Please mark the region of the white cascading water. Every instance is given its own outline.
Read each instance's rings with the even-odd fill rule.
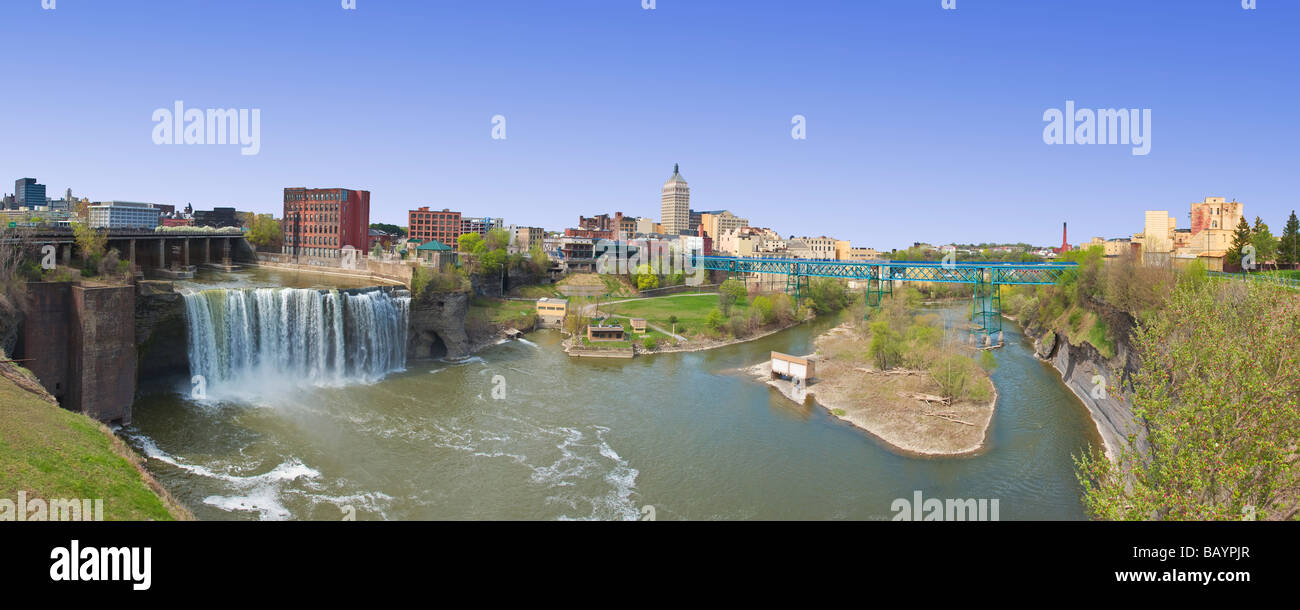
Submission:
[[[184,295],[189,336],[188,351],[191,375],[202,375],[209,390],[218,390],[234,381],[258,379],[331,386],[357,382],[369,383],[405,366],[409,297],[394,297],[380,289],[357,294],[310,289],[262,288],[254,289],[211,289]]]

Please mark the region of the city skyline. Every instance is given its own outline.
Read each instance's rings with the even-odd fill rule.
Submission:
[[[964,2],[952,12],[930,2],[808,5],[793,13],[782,3],[662,3],[643,11],[639,2],[495,3],[448,10],[412,3],[363,3],[353,12],[331,3],[288,6],[245,2],[177,7],[164,14],[128,14],[105,3],[60,2],[56,11],[11,2],[0,14],[12,27],[0,46],[45,98],[3,101],[10,145],[0,155],[0,171],[102,200],[154,201],[276,214],[285,187],[342,184],[374,193],[371,222],[404,224],[409,210],[425,206],[505,219],[511,224],[561,229],[578,215],[614,210],[658,219],[664,174],[676,162],[690,175],[693,209],[725,209],[787,235],[829,235],[879,249],[905,248],[915,241],[1057,243],[1060,222],[1069,222],[1074,242],[1132,234],[1141,210],[1179,210],[1210,195],[1243,201],[1276,230],[1296,204],[1292,123],[1265,124],[1258,116],[1284,116],[1295,85],[1273,77],[1288,72],[1282,49],[1295,47],[1294,5],[1242,10],[1238,3],[1207,0],[1170,7],[1102,1],[1086,12],[1029,3]],[[238,146],[158,146],[150,138],[154,110],[185,107],[261,110],[261,152],[243,156]],[[1137,156],[1126,146],[1050,146],[1043,141],[1044,112],[1077,103],[1080,108],[1149,108],[1150,154]],[[317,30],[355,33],[344,45],[307,45]],[[1108,31],[1108,45],[1073,45],[1071,40]],[[992,24],[1016,26],[1006,40],[983,37]],[[792,139],[792,117],[805,116],[807,140]],[[149,45],[129,42],[161,31],[177,34]],[[1210,31],[1233,44],[1208,44],[1191,31]],[[1010,53],[1029,44],[1042,51],[1031,56]],[[493,140],[498,115],[506,139]]]

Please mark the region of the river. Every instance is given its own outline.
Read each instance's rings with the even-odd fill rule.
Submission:
[[[149,470],[200,519],[634,519],[652,513],[658,519],[891,519],[891,502],[920,490],[925,498],[998,499],[1001,519],[1085,519],[1070,457],[1100,442],[1088,414],[1051,367],[1033,358],[1032,348],[1013,323],[1006,324],[1006,347],[995,352],[999,365],[992,377],[1000,395],[985,451],[963,458],[917,458],[892,452],[870,436],[816,407],[795,406],[774,390],[732,370],[766,360],[769,350],[809,354],[813,338],[837,321],[819,320],[751,342],[704,352],[666,354],[627,360],[571,359],[561,351],[559,331],[541,331],[485,349],[466,362],[414,361],[379,378],[361,378],[349,384],[307,382],[288,374],[253,387],[230,380],[211,388],[208,400],[192,400],[189,379],[143,381],[132,424],[120,433],[147,457]],[[228,285],[248,285],[249,275]]]

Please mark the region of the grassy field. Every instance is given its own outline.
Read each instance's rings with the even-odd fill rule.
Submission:
[[[171,510],[150,486],[140,471],[124,455],[131,455],[129,449],[105,427],[88,417],[59,408],[18,387],[9,379],[0,376],[0,497],[17,502],[19,491],[26,491],[28,499],[103,499],[104,520],[171,520],[188,516],[183,509],[173,505]]]
[[[685,330],[691,332],[698,332],[705,329],[705,319],[711,310],[718,307],[718,293],[694,293],[652,298],[608,305],[601,304],[601,312],[614,315],[643,318],[647,319],[649,323],[657,325],[666,330],[672,330],[668,317],[676,315],[677,320],[677,331],[680,335]],[[736,302],[732,308],[733,315],[748,316],[749,303]]]
[[[536,303],[532,301],[521,301],[481,298],[474,298],[470,304],[470,315],[482,315],[489,321],[495,324],[501,324],[511,321],[523,321],[536,312]]]

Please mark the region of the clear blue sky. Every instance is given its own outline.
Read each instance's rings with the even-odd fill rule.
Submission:
[[[345,187],[372,191],[372,222],[406,223],[406,209],[426,205],[555,229],[576,224],[577,216],[616,211],[659,218],[659,188],[679,162],[696,210],[724,208],[787,234],[827,235],[886,250],[913,242],[1022,241],[1044,245],[1059,244],[1060,222],[1070,222],[1072,242],[1141,231],[1143,209],[1168,209],[1185,228],[1189,203],[1207,196],[1236,197],[1280,233],[1285,216],[1300,205],[1298,134],[1300,1],[1258,0],[1258,10],[1242,10],[1239,0],[958,0],[957,10],[943,11],[938,0],[757,1],[739,0],[657,0],[656,10],[642,10],[641,0],[357,0],[357,11],[342,10],[339,0],[57,0],[56,10],[42,10],[40,0],[5,0],[0,8],[0,43],[8,94],[0,96],[0,190],[11,192],[13,179],[33,175],[59,195],[67,187],[94,200],[121,199],[280,213],[284,186]],[[176,100],[197,108],[258,108],[262,111],[261,154],[243,157],[235,146],[154,146],[151,114]],[[1151,108],[1153,137],[1150,155],[1134,157],[1126,146],[1047,146],[1042,139],[1044,109],[1062,108],[1068,98],[1084,108]],[[791,139],[791,116],[807,116],[808,139]],[[507,118],[507,140],[491,140],[492,116]]]

